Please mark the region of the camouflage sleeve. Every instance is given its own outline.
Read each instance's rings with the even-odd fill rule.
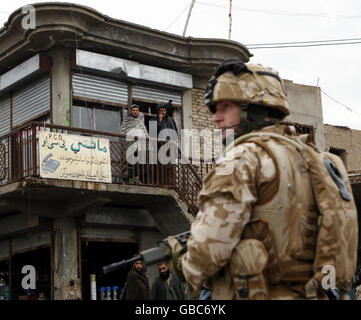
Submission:
[[[188,250],[181,258],[181,269],[190,287],[192,295],[198,294],[206,280],[215,275],[228,261],[234,248],[238,244],[243,230],[251,215],[253,204],[258,200],[257,187],[260,183],[270,181],[275,178],[276,170],[272,159],[263,149],[252,143],[248,143],[235,147],[234,157],[226,159],[214,168],[205,179],[199,198],[199,211],[195,221],[191,227],[191,236],[187,242]]]

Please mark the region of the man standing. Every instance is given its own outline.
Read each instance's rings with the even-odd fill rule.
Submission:
[[[174,134],[176,137],[177,133],[177,127],[175,122],[173,118],[172,118],[174,110],[174,106],[172,104],[172,100],[168,100],[170,101],[166,103],[159,104],[156,109],[157,115],[157,131],[158,135],[162,130],[167,129],[174,130]]]
[[[154,280],[151,289],[151,296],[153,300],[189,300],[189,296],[187,292],[186,284],[180,281],[177,275],[168,268],[165,262],[158,263],[159,276]]]
[[[148,136],[148,132],[146,127],[145,127],[144,123],[139,117],[139,107],[137,104],[133,104],[130,109],[130,113],[123,121],[120,128],[120,133],[123,134],[128,134],[134,136],[140,136],[138,135]]]
[[[148,137],[148,132],[146,127],[144,123],[139,116],[139,107],[137,104],[133,104],[130,110],[130,114],[124,119],[120,128],[120,133],[126,135],[126,141],[123,139],[121,139],[122,148],[127,160],[128,165],[126,175],[129,182],[135,182],[140,183],[143,176],[143,168],[138,166],[139,167],[132,167],[138,164],[146,164],[147,154],[147,146],[146,137]],[[135,142],[133,140],[135,136],[142,137]]]
[[[324,290],[329,289],[325,280],[324,267],[333,271],[333,280],[338,288],[342,288],[342,296],[349,290],[356,266],[358,230],[357,212],[346,170],[341,160],[336,156],[326,152],[321,152],[313,145],[308,136],[297,136],[294,128],[278,124],[290,113],[283,81],[275,70],[258,65],[246,64],[235,58],[220,65],[207,86],[205,100],[227,146],[225,154],[206,177],[199,195],[199,211],[191,229],[191,235],[187,242],[187,248],[182,248],[174,237],[167,237],[172,250],[172,264],[179,277],[188,283],[191,295],[198,295],[204,283],[212,290],[212,299],[327,299]],[[232,131],[238,139],[230,143],[227,138]]]
[[[137,260],[133,265],[130,270],[128,274],[127,279],[126,286],[124,294],[124,300],[149,300],[150,298],[149,281],[143,269],[143,263],[141,260]]]

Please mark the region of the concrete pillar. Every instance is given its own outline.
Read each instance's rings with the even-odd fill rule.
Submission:
[[[190,90],[186,90],[183,95],[183,121],[184,129],[192,129],[192,89],[188,89]]]
[[[53,260],[54,268],[54,300],[73,300],[81,298],[80,283],[78,273],[77,226],[75,218],[59,218],[54,220],[53,230],[54,234],[54,262]]]
[[[50,53],[53,61],[52,72],[52,118],[53,124],[69,126],[71,125],[71,106],[72,104],[70,86],[70,70],[71,52],[69,49],[56,47]]]

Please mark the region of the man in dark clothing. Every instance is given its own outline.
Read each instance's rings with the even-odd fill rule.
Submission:
[[[158,264],[159,275],[153,282],[151,289],[151,298],[154,300],[189,300],[190,297],[187,291],[186,284],[183,282],[181,282],[175,273],[171,272],[164,262]]]
[[[128,274],[125,291],[124,296],[124,300],[149,300],[150,298],[149,281],[143,270],[143,264],[141,260],[137,260],[133,265],[131,269]]]
[[[162,164],[159,168],[159,174],[155,176],[156,181],[163,184],[172,185],[174,184],[173,169],[172,164],[176,163],[176,159],[178,155],[178,135],[176,123],[172,117],[174,109],[174,107],[172,104],[172,100],[170,100],[166,103],[162,103],[158,105],[156,109],[157,115],[157,119],[151,121],[150,127],[154,128],[155,124],[157,127],[157,136],[159,140],[165,140],[170,141],[175,143],[170,143],[158,142],[157,149],[158,147],[158,158],[161,164]]]
[[[169,102],[161,104],[158,105],[156,109],[157,115],[157,131],[158,135],[164,129],[170,129],[175,130],[176,135],[177,133],[177,127],[175,122],[173,118],[172,118],[174,110],[174,106],[172,104],[172,100],[169,100]]]

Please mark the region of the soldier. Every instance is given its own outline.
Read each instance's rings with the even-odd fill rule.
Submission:
[[[213,120],[222,131],[222,137],[226,142],[229,130],[234,129],[236,140],[227,146],[225,156],[205,178],[199,197],[199,211],[191,229],[191,235],[187,242],[187,251],[172,237],[168,238],[172,251],[171,264],[181,278],[188,283],[191,295],[198,295],[204,283],[212,290],[212,299],[327,299],[324,289],[330,289],[329,283],[333,281],[346,292],[350,285],[356,266],[357,240],[357,215],[346,170],[339,158],[325,152],[320,153],[307,136],[297,136],[294,128],[279,124],[290,113],[283,81],[275,70],[258,65],[246,64],[237,59],[227,61],[220,65],[206,88],[206,104],[213,115]],[[330,272],[329,278],[325,279],[324,267],[331,271],[337,266],[335,273]]]

